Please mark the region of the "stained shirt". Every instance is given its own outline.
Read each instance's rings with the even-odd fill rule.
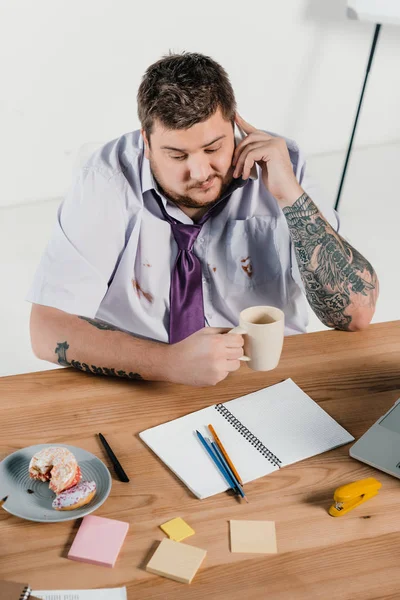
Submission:
[[[108,143],[95,152],[79,173],[59,209],[53,233],[43,255],[27,298],[30,302],[53,307],[72,314],[101,319],[140,337],[168,342],[170,278],[177,253],[177,246],[169,223],[165,221],[152,191],[159,191],[144,153],[144,145],[140,130],[126,134]],[[231,327],[237,325],[240,311],[250,306],[269,305],[281,308],[285,314],[285,335],[306,332],[308,320],[307,303],[286,220],[274,197],[269,193],[262,182],[261,171],[257,165],[258,177],[244,182],[240,179],[223,210],[205,223],[194,245],[194,251],[201,262],[205,325],[216,327]],[[307,175],[304,157],[294,141],[286,139],[293,170],[298,181],[336,231],[340,228],[338,218],[332,207],[323,203]],[[168,214],[184,223],[194,223],[175,204],[160,195]]]

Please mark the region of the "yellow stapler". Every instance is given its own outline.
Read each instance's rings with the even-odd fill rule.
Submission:
[[[381,483],[374,478],[367,478],[344,485],[336,489],[334,493],[334,503],[329,509],[329,515],[336,517],[343,515],[363,503],[377,494],[382,485]]]

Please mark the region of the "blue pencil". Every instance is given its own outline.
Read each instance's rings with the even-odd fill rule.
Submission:
[[[238,491],[242,498],[243,498],[248,502],[247,498],[242,487],[235,476],[232,470],[225,459],[225,458],[222,453],[218,446],[215,442],[211,442],[211,444],[215,452],[233,480]]]
[[[215,454],[211,446],[197,429],[196,433],[200,441],[215,464],[219,470],[226,480],[229,486],[235,491],[237,491],[236,485],[234,481],[230,476],[223,465]]]
[[[248,500],[241,486],[237,481],[236,477],[232,473],[230,468],[223,457],[220,458],[221,454],[218,449],[216,449],[213,442],[209,438],[204,438],[200,432],[196,430],[197,435],[207,452],[221,473],[224,477],[231,488],[235,493],[239,493],[248,503]]]

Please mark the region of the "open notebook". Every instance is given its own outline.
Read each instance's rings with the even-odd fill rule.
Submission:
[[[0,581],[0,600],[127,600],[127,594],[126,587],[88,590],[66,590],[36,591],[32,592],[29,585],[8,581]]]
[[[354,440],[355,439],[292,381],[289,379],[283,382],[222,404],[217,404],[177,419],[141,432],[140,437],[187,486],[197,497],[203,499],[227,490],[227,483],[205,451],[195,433],[196,429],[211,438],[207,425],[212,424],[244,483],[251,481],[273,472],[285,466],[321,453]]]
[[[9,581],[0,580],[0,600],[39,600],[33,596],[31,592],[31,589],[28,584]]]

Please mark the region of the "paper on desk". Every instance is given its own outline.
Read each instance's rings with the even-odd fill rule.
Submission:
[[[32,595],[43,600],[127,600],[126,586],[121,588],[96,589],[88,590],[71,590],[33,591]]]

